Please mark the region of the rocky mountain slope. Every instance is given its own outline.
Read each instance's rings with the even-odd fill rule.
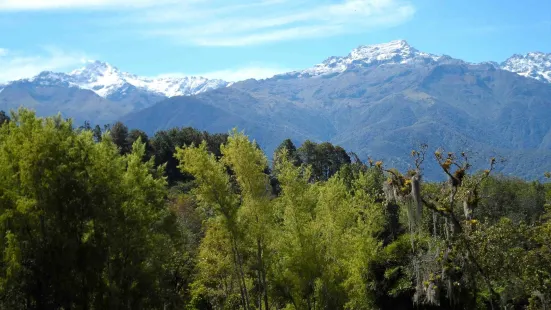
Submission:
[[[500,65],[502,69],[517,73],[521,75],[539,80],[545,82],[551,83],[551,53],[532,52],[524,55],[516,54],[509,58]]]

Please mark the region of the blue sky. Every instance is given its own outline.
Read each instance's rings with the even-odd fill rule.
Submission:
[[[437,54],[444,54],[474,62],[489,60],[502,61],[513,54],[534,51],[551,52],[551,0],[324,0],[40,0],[0,0],[0,82],[13,79],[31,76],[43,70],[68,71],[81,66],[83,61],[97,59],[111,63],[122,70],[145,76],[174,75],[198,75],[235,80],[252,77],[263,78],[280,72],[309,67],[330,56],[346,55],[353,47],[405,38],[416,49]]]

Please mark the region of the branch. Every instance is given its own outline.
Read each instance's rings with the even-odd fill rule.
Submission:
[[[381,169],[384,171],[390,173],[395,176],[398,180],[399,177],[394,171],[385,169]]]
[[[432,202],[426,200],[426,199],[422,198],[422,200],[421,200],[425,206],[431,210],[432,210],[445,217],[449,218],[452,222],[457,231],[462,233],[463,229],[459,221],[456,217],[454,213],[450,211],[446,211],[441,208],[439,208]]]

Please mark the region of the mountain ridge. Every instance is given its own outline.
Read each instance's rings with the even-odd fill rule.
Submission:
[[[390,64],[402,64],[410,62],[417,62],[421,65],[433,62],[444,61],[454,61],[472,64],[490,64],[498,68],[541,81],[551,83],[551,53],[537,52],[529,52],[525,54],[515,54],[500,63],[493,61],[485,61],[478,63],[467,62],[447,55],[438,55],[420,51],[413,47],[405,40],[400,39],[384,43],[365,45],[360,45],[352,50],[347,56],[332,56],[309,68],[277,74],[272,77],[282,78],[295,77],[314,77],[341,73],[362,66]],[[9,84],[21,81],[38,81],[43,85],[48,82],[55,84],[67,82],[71,86],[92,90],[102,97],[107,98],[118,92],[122,93],[125,87],[133,86],[141,90],[168,97],[193,95],[219,88],[231,86],[235,83],[217,79],[209,79],[199,76],[169,77],[160,77],[154,78],[140,76],[119,70],[117,67],[105,62],[95,60],[87,62],[85,66],[66,73],[48,71],[44,71],[33,77],[11,81],[0,85],[0,91]]]
[[[170,97],[188,95],[193,95],[216,88],[227,86],[230,83],[217,79],[209,79],[202,77],[193,76],[177,77],[161,77],[155,78],[139,76],[126,72],[122,71],[108,63],[97,60],[93,61],[88,61],[85,66],[79,68],[67,73],[48,71],[44,71],[33,77],[9,82],[6,85],[23,82],[36,83],[43,86],[48,85],[64,85],[70,87],[76,87],[93,91],[101,97],[107,98],[124,92],[125,88],[132,86],[142,90],[166,97]]]

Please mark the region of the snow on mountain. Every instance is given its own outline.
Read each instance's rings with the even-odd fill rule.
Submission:
[[[75,70],[69,73],[58,73],[47,71],[27,80],[42,85],[65,85],[93,91],[102,97],[106,98],[117,93],[124,92],[129,86],[133,86],[139,89],[169,97],[178,96],[193,95],[210,90],[227,86],[228,82],[220,80],[193,76],[189,77],[169,77],[155,78],[143,77],[121,71],[117,68],[107,63],[99,61],[93,61],[88,63],[84,67]]]
[[[524,55],[516,54],[509,58],[501,64],[501,68],[518,74],[527,77],[533,78],[542,81],[551,83],[551,53],[531,52]]]
[[[374,64],[402,64],[407,63],[418,62],[422,63],[436,61],[442,57],[420,51],[412,47],[404,40],[397,40],[386,43],[360,46],[352,50],[348,56],[344,57],[338,57],[334,56],[327,59],[323,62],[305,70],[288,73],[283,75],[290,75],[304,77],[318,76],[336,73],[341,73],[357,66],[368,66]]]
[[[391,64],[424,63],[438,62],[440,63],[459,62],[467,64],[475,64],[456,59],[446,55],[436,55],[420,51],[412,47],[404,40],[396,40],[386,43],[360,46],[352,50],[347,56],[343,57],[334,56],[328,58],[323,62],[305,70],[291,72],[278,75],[275,78],[298,77],[312,77],[321,76],[344,72],[351,69],[373,65]],[[524,55],[515,54],[504,62],[500,64],[493,61],[489,61],[478,63],[481,65],[488,65],[496,68],[514,72],[520,75],[542,81],[551,83],[551,53],[532,52]]]
[[[47,71],[25,81],[36,83],[40,85],[53,85],[75,87],[91,90],[105,98],[124,97],[131,89],[136,89],[160,96],[168,97],[192,95],[223,87],[227,87],[233,84],[222,80],[191,76],[187,77],[162,77],[156,78],[144,77],[121,71],[117,68],[107,63],[99,61],[91,61],[81,68],[68,73],[59,73]],[[432,63],[465,62],[445,55],[436,55],[420,51],[412,47],[404,40],[397,40],[386,43],[360,46],[352,50],[346,57],[330,57],[321,63],[307,69],[276,75],[275,78],[312,77],[341,73],[347,70],[374,65],[419,63],[424,64]],[[551,83],[551,53],[532,52],[524,55],[516,54],[500,64],[491,61],[482,63],[498,68],[514,72],[520,75]],[[0,86],[0,92],[5,88],[8,84]]]

